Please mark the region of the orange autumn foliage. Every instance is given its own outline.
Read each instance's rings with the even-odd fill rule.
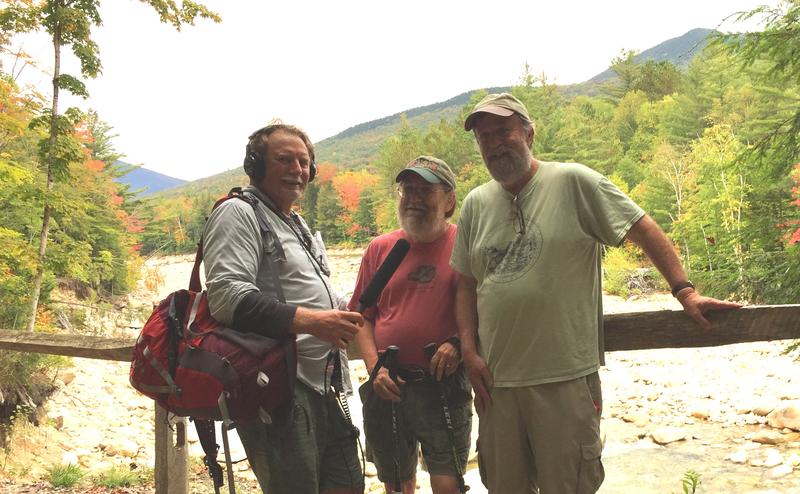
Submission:
[[[105,168],[105,164],[103,161],[97,160],[88,160],[85,162],[85,166],[90,170],[94,172],[100,172]]]
[[[324,162],[317,165],[317,171],[315,179],[315,183],[322,184],[331,181],[336,174],[337,168],[335,164],[328,162]]]
[[[355,171],[349,170],[333,177],[333,185],[339,194],[340,200],[346,211],[352,213],[357,210],[360,195],[365,188],[372,187],[378,182],[378,176],[370,173],[366,170]]]

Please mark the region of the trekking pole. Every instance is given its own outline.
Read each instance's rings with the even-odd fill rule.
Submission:
[[[223,390],[218,399],[218,403],[222,418],[221,431],[223,440],[223,444],[228,480],[229,494],[235,494],[235,489],[232,465],[228,437],[228,431],[233,422],[230,419],[226,398],[226,392]]]
[[[453,425],[446,394],[446,390],[444,381],[437,381],[438,389],[442,408],[442,412],[449,440],[453,463],[457,472],[457,479],[459,486],[459,492],[466,493],[470,487],[465,485],[461,463],[456,451]],[[431,359],[437,350],[438,346],[434,341],[424,346],[423,350],[428,358]]]
[[[394,477],[393,494],[402,494],[399,465],[399,454],[400,440],[398,428],[397,408],[395,402],[391,401],[392,432],[394,443]],[[397,357],[399,350],[398,346],[391,345],[386,348],[385,355],[385,366],[389,373],[390,378],[396,383],[397,381]]]

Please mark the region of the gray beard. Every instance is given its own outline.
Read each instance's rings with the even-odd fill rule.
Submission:
[[[443,231],[443,225],[437,221],[436,217],[429,215],[424,218],[414,217],[405,217],[398,209],[397,214],[398,220],[403,230],[412,237],[426,239],[430,238]]]
[[[530,153],[524,153],[527,155],[522,155],[508,148],[505,152],[490,159],[491,166],[487,166],[489,173],[497,182],[504,183],[512,183],[522,178],[527,172],[530,167],[531,156]]]

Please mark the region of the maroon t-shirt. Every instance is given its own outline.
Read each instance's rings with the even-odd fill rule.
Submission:
[[[364,317],[375,323],[374,339],[379,353],[391,344],[399,347],[398,360],[401,365],[413,365],[429,368],[429,361],[422,350],[425,345],[432,342],[440,343],[457,334],[454,307],[458,273],[451,268],[449,263],[456,236],[456,226],[451,224],[443,235],[431,243],[414,243],[374,305],[364,312]],[[369,244],[363,256],[354,292],[348,308],[353,311],[358,304],[358,299],[399,237],[408,239],[401,229],[376,238]]]

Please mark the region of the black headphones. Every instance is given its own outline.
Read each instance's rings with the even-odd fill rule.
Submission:
[[[270,125],[257,130],[249,136],[246,148],[246,154],[243,163],[243,167],[246,174],[250,177],[253,182],[257,183],[263,180],[266,170],[266,164],[262,155],[254,147],[257,138],[264,134],[270,134],[274,131],[279,130],[280,124],[278,125]],[[312,152],[311,161],[309,167],[309,182],[313,181],[317,171],[317,167]]]

